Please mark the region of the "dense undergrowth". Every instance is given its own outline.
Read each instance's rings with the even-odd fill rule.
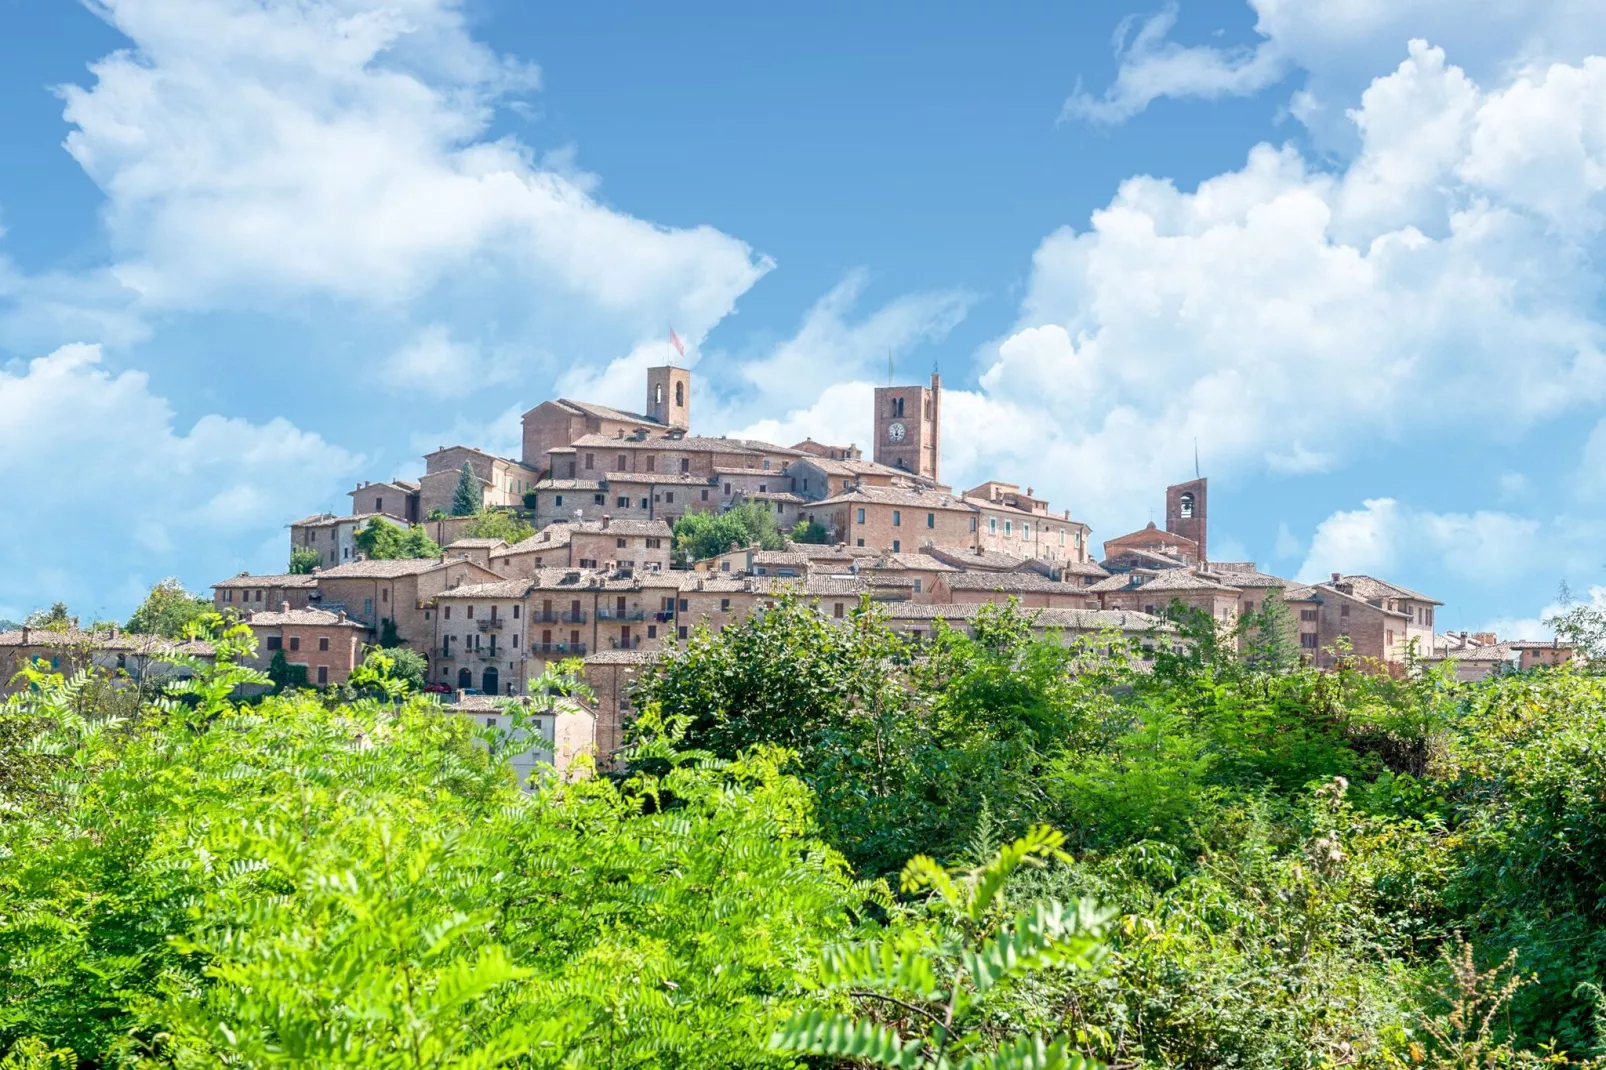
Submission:
[[[1067,647],[1034,638],[1020,613],[986,612],[971,635],[943,632],[916,651],[866,609],[842,627],[785,601],[759,618],[691,641],[646,676],[630,770],[523,792],[471,726],[421,699],[336,701],[303,691],[237,704],[239,634],[221,637],[222,661],[172,697],[142,703],[100,681],[43,676],[0,708],[0,1066],[720,1067],[853,1065],[1075,1067],[1083,1057],[1119,1067],[1456,1067],[1578,1065],[1606,1057],[1606,684],[1583,669],[1539,670],[1466,685],[1430,672],[1395,679],[1350,663],[1325,673],[1290,666],[1274,642],[1214,643],[1206,636],[1140,671],[1104,640]]]

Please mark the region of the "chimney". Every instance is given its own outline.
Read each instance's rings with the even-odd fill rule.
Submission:
[[[606,529],[609,527],[611,520],[611,515],[607,514],[603,514],[601,518],[600,525],[602,529]]]
[[[288,613],[290,610],[290,604],[287,600],[281,602],[281,606],[280,613]]]
[[[347,615],[344,609],[343,609],[338,612],[338,621],[344,624],[347,620]]]
[[[985,550],[982,546],[978,544],[975,548],[975,554],[978,556],[985,556]]]
[[[1336,586],[1341,581],[1341,575],[1338,571],[1331,573],[1331,583]]]

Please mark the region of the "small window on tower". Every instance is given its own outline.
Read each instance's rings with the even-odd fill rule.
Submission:
[[[1179,502],[1179,514],[1182,519],[1191,519],[1194,515],[1194,497],[1192,493],[1185,493],[1181,495]]]
[[[684,407],[684,384],[678,381],[675,385],[675,403],[677,407]]]

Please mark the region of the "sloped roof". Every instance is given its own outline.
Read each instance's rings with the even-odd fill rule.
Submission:
[[[1442,605],[1442,602],[1420,593],[1364,574],[1342,576],[1339,582],[1351,584],[1356,595],[1366,601],[1370,601],[1374,598],[1388,598],[1412,600],[1425,602],[1435,605]]]
[[[671,527],[664,520],[639,520],[638,519],[610,519],[605,527],[601,521],[587,521],[574,523],[569,526],[572,534],[595,534],[631,536],[669,537],[672,533]]]
[[[288,574],[254,575],[244,573],[210,585],[213,589],[275,587],[290,589],[308,589],[316,587],[318,576],[313,574]]]
[[[1009,572],[960,572],[944,575],[939,579],[952,591],[985,591],[1046,593],[1085,596],[1095,587],[1071,584],[1055,580],[1034,571],[1013,571]]]
[[[287,626],[348,627],[366,630],[367,624],[345,618],[342,614],[311,608],[252,612],[247,619],[247,623],[253,626]]]

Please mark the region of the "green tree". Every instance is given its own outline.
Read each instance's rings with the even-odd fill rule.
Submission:
[[[308,686],[308,668],[305,664],[290,664],[282,647],[275,651],[269,662],[266,674],[277,692],[289,688],[304,688]]]
[[[755,502],[748,501],[722,513],[689,512],[676,521],[674,532],[676,553],[684,560],[696,560],[727,552],[733,547],[742,548],[755,544],[765,550],[782,550],[786,539],[777,529],[774,514]]]
[[[23,627],[55,631],[69,631],[78,627],[78,617],[71,614],[64,602],[56,602],[47,610],[38,610],[28,615],[23,622]]]
[[[408,559],[421,559],[439,556],[441,549],[420,525],[403,529],[379,517],[374,517],[362,528],[357,531],[354,537],[358,549],[370,560]]]
[[[157,583],[126,623],[126,632],[174,638],[183,637],[191,625],[204,615],[214,612],[212,604],[208,599],[190,594],[177,579],[169,578]]]
[[[480,480],[475,475],[469,462],[465,461],[461,469],[458,482],[455,488],[450,510],[452,517],[472,516],[480,512],[483,507],[483,490]]]
[[[510,511],[498,509],[486,509],[478,512],[473,520],[464,530],[462,537],[500,539],[512,546],[534,535],[533,527]]]
[[[792,542],[807,544],[825,544],[829,538],[826,527],[815,520],[799,520],[788,534]]]
[[[288,568],[289,574],[309,574],[322,563],[321,555],[316,549],[306,546],[292,547]]]
[[[859,1015],[819,1009],[798,1014],[776,1033],[772,1042],[779,1049],[845,1058],[897,1070],[946,1070],[957,1067],[986,1067],[995,1070],[1082,1070],[1100,1065],[1073,1052],[1070,1038],[1019,1034],[988,1021],[989,1004],[1008,986],[1033,974],[1068,969],[1095,971],[1107,954],[1102,938],[1110,917],[1086,899],[1074,904],[1042,899],[1010,919],[1005,892],[1017,869],[1052,859],[1071,861],[1060,849],[1064,837],[1049,829],[1036,827],[979,866],[947,870],[922,855],[908,862],[900,883],[907,893],[928,893],[922,916],[882,937],[827,949],[818,968],[825,989],[851,1001]]]

